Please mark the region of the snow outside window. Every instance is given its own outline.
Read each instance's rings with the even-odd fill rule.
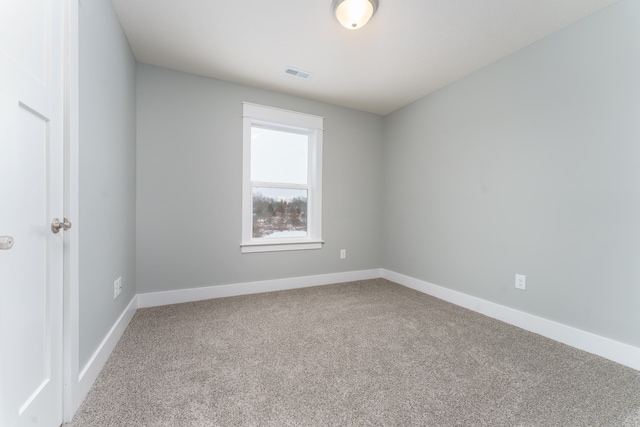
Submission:
[[[301,113],[248,103],[243,103],[243,164],[242,253],[312,249],[322,248],[321,227],[321,166],[323,118]]]

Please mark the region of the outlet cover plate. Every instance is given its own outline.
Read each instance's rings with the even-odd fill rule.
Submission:
[[[515,288],[522,290],[526,290],[526,277],[525,275],[517,274],[515,276]]]
[[[115,282],[114,280],[114,299],[115,299],[120,295],[122,288],[122,280],[120,276]]]

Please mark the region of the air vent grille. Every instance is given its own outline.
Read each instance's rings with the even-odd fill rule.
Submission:
[[[309,79],[312,75],[312,73],[298,69],[291,67],[286,67],[284,71],[286,73],[285,74],[300,78],[305,80]]]

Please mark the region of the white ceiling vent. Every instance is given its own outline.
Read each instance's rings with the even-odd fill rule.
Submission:
[[[293,68],[294,67],[286,67],[284,71],[286,73],[285,74],[300,78],[306,80],[308,80],[312,75],[312,73],[305,71]]]

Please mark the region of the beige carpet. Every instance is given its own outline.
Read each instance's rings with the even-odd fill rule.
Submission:
[[[137,312],[70,426],[528,426],[640,426],[640,372],[458,307],[382,279],[142,309]]]

